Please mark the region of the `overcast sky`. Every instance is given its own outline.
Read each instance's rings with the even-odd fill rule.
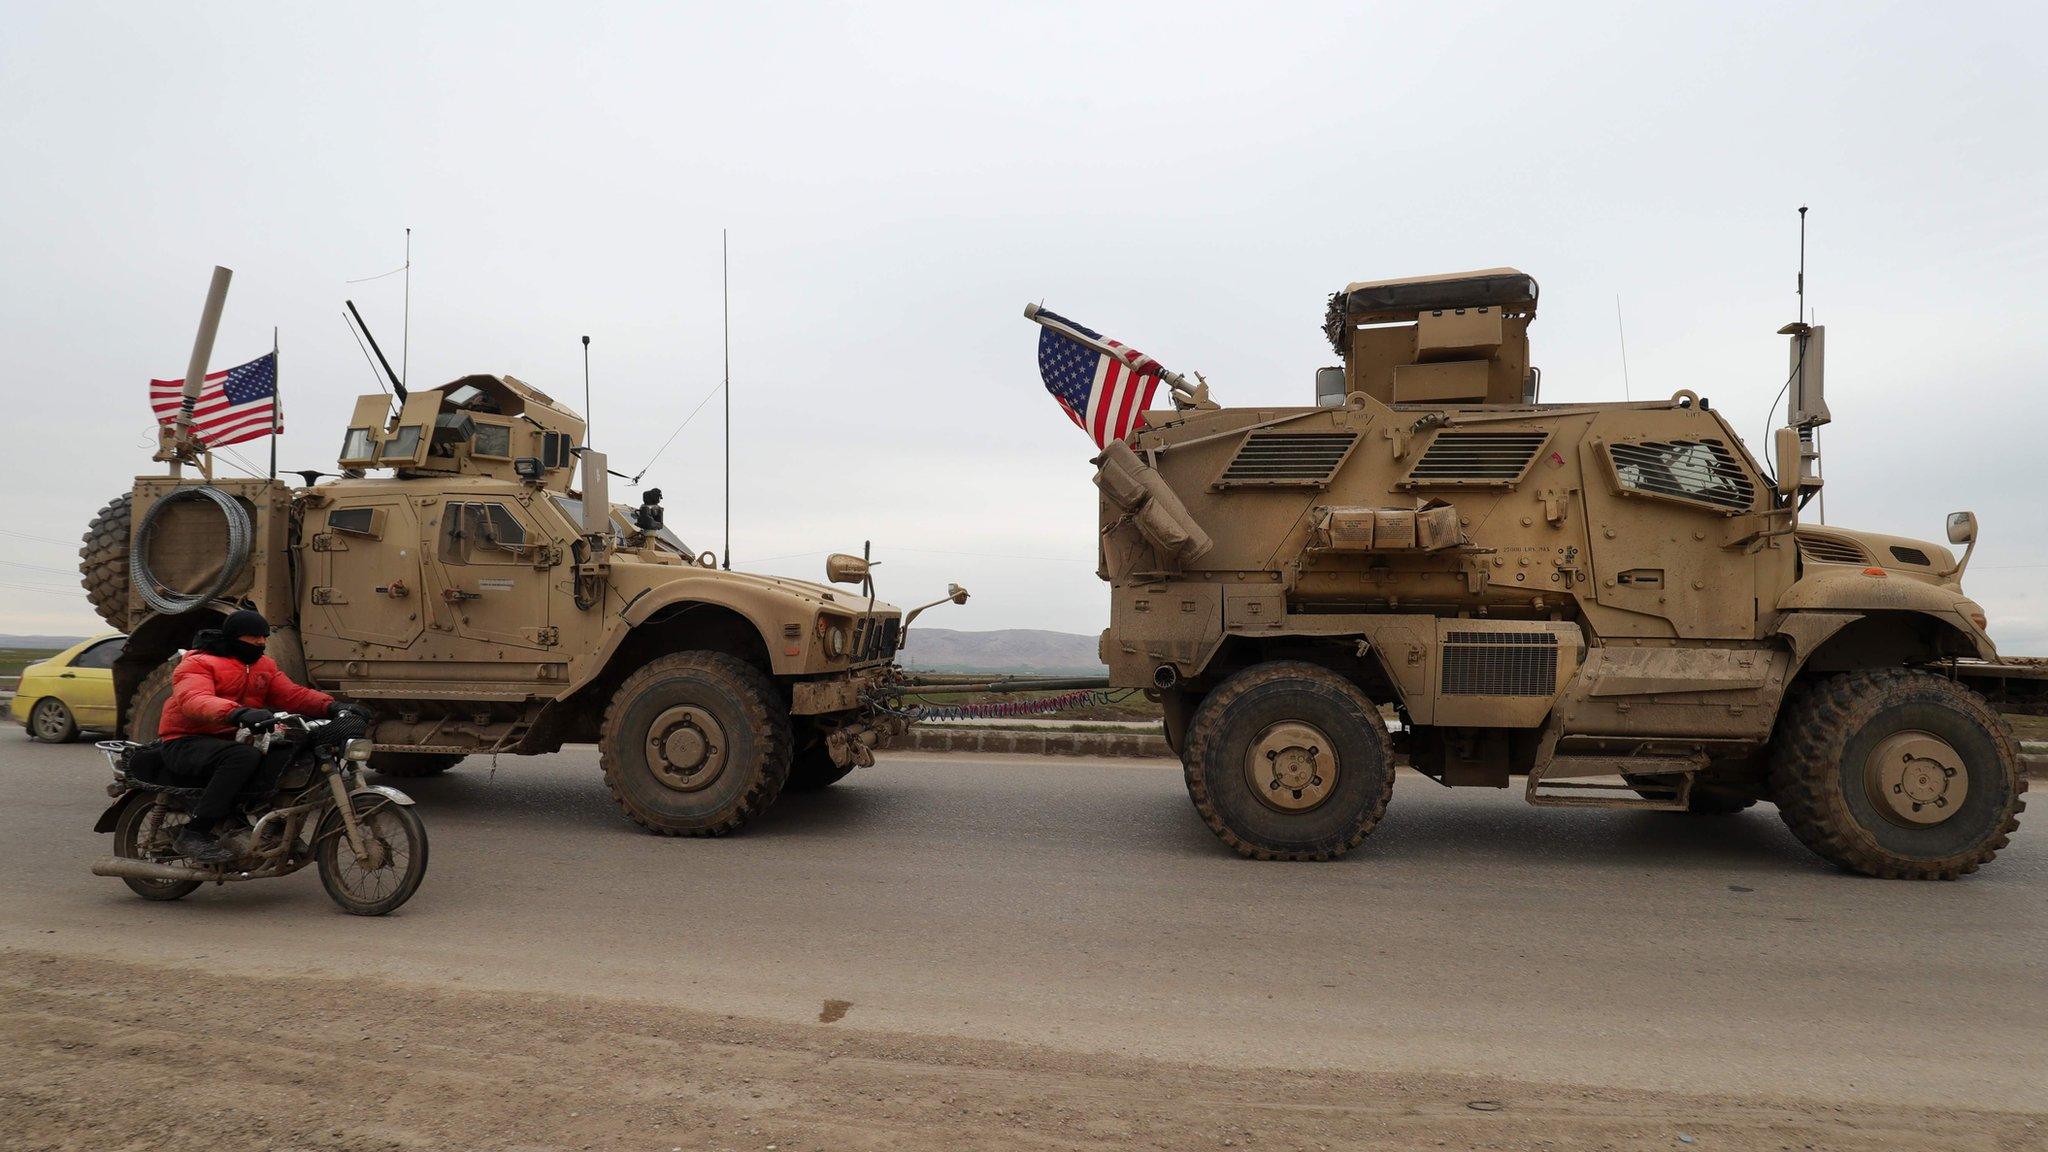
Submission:
[[[1109,599],[1092,572],[1095,512],[1086,441],[1041,389],[1023,303],[1040,301],[1210,381],[1224,404],[1305,403],[1330,352],[1319,331],[1326,293],[1351,280],[1513,264],[1544,286],[1532,338],[1547,400],[1620,400],[1619,296],[1635,397],[1693,388],[1727,410],[1756,448],[1787,358],[1777,327],[1794,318],[1797,205],[1811,203],[1809,302],[1828,329],[1830,522],[1937,539],[1947,510],[1974,507],[1984,536],[1968,578],[2006,652],[2047,652],[2048,338],[2037,319],[2048,278],[2048,24],[2038,5],[1640,6],[1045,4],[992,13],[973,5],[189,5],[11,4],[0,41],[0,311],[11,423],[0,481],[0,632],[85,633],[98,627],[76,586],[74,543],[94,509],[150,466],[146,380],[182,374],[211,266],[236,270],[213,368],[260,356],[281,330],[285,468],[331,467],[353,397],[375,384],[340,315],[352,295],[397,359],[403,278],[347,284],[397,267],[413,228],[409,375],[416,387],[479,371],[517,375],[580,405],[580,335],[592,336],[595,444],[636,471],[720,379],[719,232],[732,233],[733,553],[739,567],[816,578],[825,552],[874,544],[883,596],[911,604],[961,580],[975,599],[932,620],[948,627],[1099,630]],[[713,398],[650,472],[691,545],[720,550],[720,402]]]

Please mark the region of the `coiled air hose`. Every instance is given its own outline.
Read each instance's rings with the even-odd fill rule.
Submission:
[[[130,552],[130,573],[140,598],[153,610],[168,615],[183,614],[203,606],[227,590],[248,563],[252,553],[254,526],[248,512],[237,499],[212,486],[181,487],[153,504],[134,531]],[[227,552],[218,576],[205,590],[191,593],[174,590],[157,578],[147,563],[150,542],[165,510],[173,504],[195,500],[208,500],[221,512],[227,527]]]

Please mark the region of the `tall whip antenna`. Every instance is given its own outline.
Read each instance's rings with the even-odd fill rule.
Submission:
[[[721,261],[724,344],[724,372],[723,381],[725,420],[725,443],[724,447],[725,467],[724,485],[725,537],[722,561],[724,569],[731,570],[731,507],[730,488],[731,466],[730,335],[729,280],[729,253],[726,230],[721,229]]]
[[[411,230],[408,226],[405,230],[404,291],[404,312],[402,324],[402,338],[400,383],[409,383],[409,311],[410,289],[410,238]]]
[[[585,421],[584,438],[585,445],[589,445],[591,441],[592,410],[591,405],[589,355],[590,337],[584,334],[581,338],[583,349],[584,384],[585,401],[584,416]]]
[[[1620,348],[1621,364],[1624,377],[1624,389],[1625,401],[1632,401],[1626,352],[1625,331],[1623,324],[1621,299],[1618,294],[1616,298],[1617,326]]]

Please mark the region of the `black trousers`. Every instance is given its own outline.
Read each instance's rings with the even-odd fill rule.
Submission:
[[[236,797],[254,783],[258,790],[269,790],[257,777],[264,767],[264,756],[252,746],[213,736],[188,736],[167,741],[161,748],[166,768],[178,776],[205,779],[202,795],[192,809],[191,824],[197,830],[209,830],[232,810]]]

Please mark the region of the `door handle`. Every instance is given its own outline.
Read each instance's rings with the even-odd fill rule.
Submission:
[[[60,674],[59,678],[63,678],[67,679],[76,678],[76,674],[69,671],[67,671]]]

